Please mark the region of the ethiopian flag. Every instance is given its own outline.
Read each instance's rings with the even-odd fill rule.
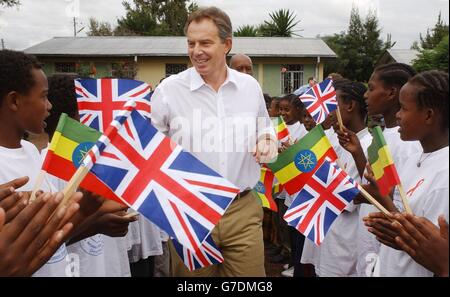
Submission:
[[[368,148],[368,158],[380,191],[383,196],[390,194],[391,189],[395,186],[400,184],[400,180],[394,163],[380,127],[376,126],[372,131],[373,140],[371,144]]]
[[[43,164],[42,169],[48,173],[66,181],[70,180],[79,166],[85,155],[91,148],[102,134],[98,131],[88,127],[70,118],[67,114],[63,113],[60,118],[55,132],[53,136],[46,156]],[[111,199],[123,204],[119,198],[102,182],[92,173],[88,174],[79,186],[84,189],[109,199]]]
[[[284,141],[288,140],[287,137],[289,137],[289,132],[287,126],[282,117],[273,117],[275,118],[271,118],[273,124],[277,135],[277,140],[280,141]]]
[[[334,150],[325,134],[321,125],[318,125],[306,135],[279,155],[275,161],[266,165],[274,172],[275,176],[289,195],[293,195],[302,189],[308,180],[327,157],[331,161],[337,160],[337,156]]]
[[[261,173],[260,180],[254,188],[253,190],[255,191],[261,202],[263,207],[269,208],[271,210],[276,212],[278,211],[277,206],[273,198],[272,193],[272,189],[274,182],[274,175],[271,170],[265,167],[261,167]]]

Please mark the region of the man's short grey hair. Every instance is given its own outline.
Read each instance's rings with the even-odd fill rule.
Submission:
[[[205,18],[209,19],[214,22],[218,29],[218,33],[220,38],[224,43],[227,38],[232,38],[232,26],[231,21],[229,17],[225,12],[220,9],[216,7],[204,7],[199,9],[195,11],[189,16],[184,28],[185,35],[187,35],[187,30],[189,26],[193,21],[198,22]]]

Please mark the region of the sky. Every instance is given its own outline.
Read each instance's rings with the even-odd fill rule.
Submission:
[[[353,4],[358,7],[360,14],[364,17],[370,9],[376,9],[382,33],[381,37],[385,39],[388,33],[392,34],[392,40],[397,42],[394,48],[403,49],[409,48],[414,41],[419,39],[419,33],[425,34],[427,29],[433,27],[440,11],[445,23],[449,24],[449,0],[308,0],[195,0],[201,6],[216,6],[224,10],[230,16],[234,29],[246,24],[257,25],[270,18],[268,13],[281,9],[289,9],[294,12],[300,22],[297,26],[297,33],[304,37],[312,37],[328,35],[345,31],[348,27],[350,12]],[[91,16],[100,21],[105,21],[115,24],[117,19],[126,14],[121,0],[21,0],[22,6],[11,8],[0,8],[0,38],[4,40],[5,47],[12,49],[21,50],[54,37],[74,36],[73,17],[76,17],[78,30],[84,28],[77,36],[85,36],[88,29],[88,21]]]

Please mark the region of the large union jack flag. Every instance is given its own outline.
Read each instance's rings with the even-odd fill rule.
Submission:
[[[195,252],[188,249],[179,243],[174,239],[171,239],[176,251],[180,257],[187,268],[191,271],[212,265],[218,264],[224,261],[223,257],[213,240],[210,234],[202,244]]]
[[[325,160],[323,164],[320,166],[294,200],[284,216],[285,221],[311,240],[317,245],[320,245],[331,225],[337,217],[353,199],[359,193],[358,186],[344,171],[335,164]]]
[[[328,114],[337,109],[337,104],[336,93],[331,79],[327,79],[319,84],[317,84],[311,88],[299,97],[305,106],[307,110],[314,119],[317,124],[318,124],[324,121]]]
[[[88,154],[82,163],[88,168],[92,166],[91,171],[108,186],[129,206],[142,214],[186,247],[193,251],[200,245],[216,224],[239,191],[234,185],[195,158],[154,128],[149,121],[132,108],[127,107],[128,111],[123,111],[118,115]]]
[[[136,108],[143,116],[150,117],[151,106],[150,105],[150,96],[151,88],[147,83],[135,80],[123,79],[77,79],[75,82],[75,89],[80,117],[80,122],[103,133],[128,100],[134,100],[136,103]]]

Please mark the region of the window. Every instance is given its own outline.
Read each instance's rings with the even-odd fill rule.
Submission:
[[[281,71],[281,94],[290,94],[292,93],[301,86],[303,85],[303,65],[295,64],[291,64],[293,65],[286,65],[282,66]]]
[[[68,62],[60,63],[62,62],[58,62],[56,63],[55,64],[55,72],[58,73],[75,73],[76,71],[76,66],[74,62]]]
[[[168,77],[172,75],[177,74],[187,69],[187,64],[166,64],[166,77]]]
[[[120,63],[112,63],[111,66],[111,77],[117,78],[134,79],[136,75],[137,70],[134,62],[122,62]]]

